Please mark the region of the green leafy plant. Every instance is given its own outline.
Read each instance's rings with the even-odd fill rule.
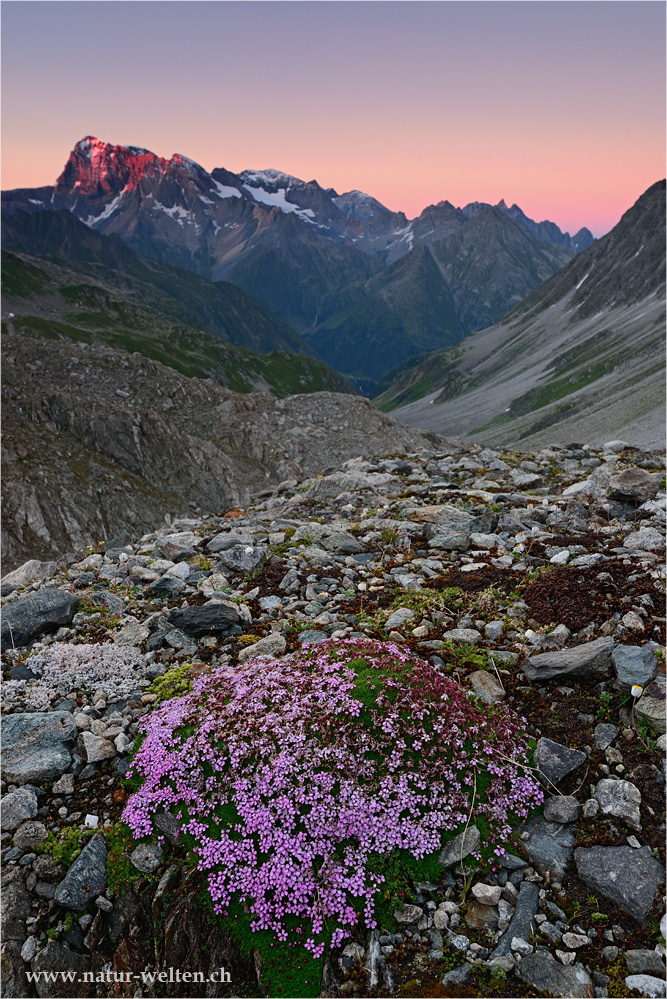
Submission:
[[[46,840],[34,847],[34,851],[39,854],[50,853],[55,861],[70,866],[79,855],[86,841],[93,833],[93,829],[81,831],[76,826],[66,826],[57,836],[53,831],[49,832]]]

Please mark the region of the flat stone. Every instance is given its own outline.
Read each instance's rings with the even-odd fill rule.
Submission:
[[[619,730],[619,726],[607,723],[599,723],[594,730],[594,739],[596,747],[603,750],[610,746],[618,734]]]
[[[484,703],[491,704],[499,702],[505,698],[506,692],[499,682],[495,675],[485,670],[478,670],[468,676],[469,680],[474,692]]]
[[[543,736],[538,742],[535,753],[534,759],[541,775],[549,784],[556,785],[564,777],[583,763],[586,759],[586,755],[582,752],[559,744]]]
[[[4,716],[2,727],[2,776],[9,783],[23,784],[30,783],[40,784],[45,781],[57,780],[71,765],[70,747],[74,744],[78,731],[71,713],[63,711],[19,713]]]
[[[80,911],[86,908],[91,901],[105,890],[107,881],[106,865],[107,861],[107,848],[102,834],[95,834],[86,844],[80,854],[70,867],[65,877],[58,885],[55,892],[55,901],[62,906]]]
[[[219,553],[219,563],[223,569],[232,573],[249,573],[261,567],[264,563],[265,553],[263,548],[253,545],[239,544]]]
[[[657,733],[662,734],[666,733],[666,703],[665,699],[666,683],[664,675],[658,675],[645,689],[635,706],[635,714],[645,719]]]
[[[465,832],[461,832],[451,841],[445,844],[438,858],[439,863],[446,868],[450,867],[460,862],[461,857],[465,858],[471,853],[479,848],[481,841],[481,836],[479,831],[476,826],[472,825]]]
[[[590,848],[579,848],[573,851],[579,877],[587,886],[609,898],[627,912],[643,926],[659,888],[664,884],[665,876],[662,865],[652,856],[650,846],[645,846],[637,850],[628,846],[614,847],[597,846]]]
[[[574,796],[557,796],[548,800],[544,808],[544,817],[546,821],[564,824],[575,822],[578,819],[581,808],[579,801]]]
[[[413,611],[409,608],[401,607],[392,613],[384,624],[384,630],[390,631],[391,630],[400,627],[408,621],[413,620],[415,616]]]
[[[143,873],[152,873],[159,867],[162,862],[162,848],[158,843],[150,842],[138,845],[130,855],[130,861],[134,867]]]
[[[298,636],[298,641],[300,645],[311,645],[320,643],[328,640],[329,636],[326,632],[312,629],[300,632]]]
[[[500,885],[491,885],[479,882],[472,887],[472,893],[478,901],[487,906],[494,906],[498,905],[503,889]]]
[[[490,641],[495,641],[499,639],[503,633],[504,627],[503,621],[495,620],[485,624],[484,629],[485,637]]]
[[[394,917],[397,922],[402,925],[412,925],[418,923],[424,915],[423,910],[418,906],[410,904],[404,904],[401,908],[394,911]]]
[[[275,633],[261,639],[257,642],[243,649],[239,652],[238,659],[239,663],[243,663],[249,659],[259,655],[265,655],[278,656],[284,654],[286,647],[286,639],[281,633]]]
[[[31,899],[22,880],[18,879],[9,883],[6,874],[3,878],[3,889],[0,895],[1,915],[1,928],[3,941],[12,940],[24,940],[26,935],[25,922],[31,911]]]
[[[443,640],[449,640],[455,643],[475,645],[481,641],[482,637],[481,633],[475,629],[465,628],[456,628],[445,632],[443,635]]]
[[[531,657],[523,663],[522,670],[527,678],[534,681],[542,681],[554,678],[579,677],[606,677],[611,673],[614,644],[613,638],[606,637],[572,648],[542,653]]]
[[[580,934],[569,932],[563,934],[562,939],[563,943],[570,949],[575,949],[590,945],[591,939],[585,934]]]
[[[284,598],[276,595],[269,595],[259,598],[259,606],[262,611],[269,611],[275,609],[279,609],[283,607]]]
[[[509,853],[505,853],[498,856],[498,861],[503,868],[510,870],[518,870],[528,866],[527,862],[521,858]]]
[[[469,906],[465,916],[466,925],[471,929],[484,930],[493,930],[497,929],[499,920],[499,913],[498,908],[494,905],[487,905],[476,899]]]
[[[623,547],[632,550],[657,551],[663,551],[665,548],[665,537],[659,532],[653,528],[647,528],[628,534],[623,541]]]
[[[519,884],[519,889],[515,904],[515,912],[507,929],[490,957],[490,961],[510,954],[511,941],[515,936],[527,940],[535,932],[536,926],[535,917],[539,907],[539,883],[523,881]]]
[[[79,600],[78,596],[60,589],[44,589],[32,593],[2,608],[2,619],[0,627],[0,645],[2,651],[23,646],[41,634],[54,630],[61,626],[68,625],[74,616]]]
[[[465,983],[472,970],[472,965],[465,963],[459,967],[445,973],[442,980],[442,984],[446,986],[456,986]]]
[[[524,955],[531,954],[534,950],[533,946],[521,937],[514,936],[511,941],[511,951]]]
[[[25,850],[33,848],[46,840],[48,836],[47,830],[44,824],[38,821],[25,821],[15,832],[13,838],[13,843],[14,847]]]
[[[543,478],[539,475],[518,469],[513,469],[510,473],[510,477],[515,486],[522,489],[526,489],[537,488],[543,484]]]
[[[353,554],[363,551],[364,545],[357,539],[345,532],[334,532],[324,539],[323,543],[326,550],[342,554]]]
[[[42,562],[35,559],[30,559],[21,566],[3,576],[0,582],[3,585],[10,585],[16,589],[46,580],[56,573],[58,567],[56,562]]]
[[[184,581],[174,576],[165,574],[149,584],[148,590],[149,596],[166,599],[175,599],[181,595],[185,589],[185,585]]]
[[[581,964],[576,963],[567,967],[557,961],[548,953],[540,949],[536,953],[526,955],[515,968],[515,975],[538,991],[547,995],[567,999],[588,999],[594,997],[594,988],[592,978]]]
[[[100,736],[96,736],[87,730],[81,733],[81,741],[85,758],[87,763],[94,763],[114,757],[116,754],[114,743]]]
[[[200,606],[193,606],[173,609],[169,614],[169,619],[174,626],[190,635],[197,637],[225,633],[233,626],[238,624],[240,620],[239,614],[235,606],[214,601]]]
[[[253,545],[252,537],[239,535],[235,533],[221,533],[212,539],[206,546],[208,552],[216,553],[228,550],[236,546],[242,545],[246,547]]]
[[[74,793],[74,775],[70,773],[64,773],[60,779],[53,784],[52,791],[55,794],[60,794],[69,795]]]
[[[446,551],[467,552],[470,543],[468,531],[445,530],[436,534],[429,540],[428,544],[429,548]]]
[[[667,996],[667,988],[665,980],[644,974],[638,975],[630,975],[625,978],[625,984],[628,989],[639,992],[642,997],[649,997],[649,999]]]
[[[133,622],[122,628],[118,633],[114,635],[114,644],[124,647],[135,647],[140,645],[150,636],[150,629],[146,626],[138,622]]]
[[[640,815],[641,793],[635,785],[625,780],[603,779],[598,782],[595,792],[595,796],[600,806],[600,811],[603,816],[608,816],[619,819],[636,831],[641,831],[641,819]]]
[[[15,830],[22,822],[36,818],[38,806],[37,798],[34,792],[25,788],[19,788],[14,792],[8,793],[2,799],[0,806],[0,827],[3,832]]]
[[[650,683],[656,675],[658,668],[658,659],[648,644],[641,646],[630,646],[620,645],[615,648],[612,658],[616,677],[614,686],[625,692],[629,692],[633,685],[644,687]]]
[[[630,974],[647,974],[665,977],[665,964],[663,960],[654,950],[642,949],[627,950],[624,955],[627,967]]]
[[[571,825],[539,820],[534,820],[525,824],[524,829],[530,834],[530,838],[526,841],[525,846],[531,862],[540,874],[544,875],[548,872],[553,879],[562,881],[567,864],[571,857],[575,843],[575,837]]]

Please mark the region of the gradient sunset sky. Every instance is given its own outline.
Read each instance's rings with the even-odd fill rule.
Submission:
[[[665,175],[665,4],[659,0],[620,2],[483,2],[280,2],[33,2],[4,0],[2,7],[2,189],[53,184],[76,141],[89,134],[113,143],[143,146],[165,157],[179,151],[210,169],[276,168],[338,191],[360,189],[413,218],[427,205],[446,199],[459,206],[474,201],[518,203],[532,219],[550,219],[572,233],[585,224],[598,236],[609,230],[645,189]]]

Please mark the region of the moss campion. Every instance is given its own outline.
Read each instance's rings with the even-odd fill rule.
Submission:
[[[468,821],[483,823],[488,841],[500,844],[510,833],[510,815],[523,816],[541,800],[541,790],[521,765],[529,762],[521,722],[505,705],[484,705],[428,664],[391,643],[352,640],[324,643],[280,660],[251,660],[239,667],[225,666],[196,680],[191,694],[167,702],[143,723],[145,737],[132,766],[144,783],[130,799],[123,816],[137,839],[153,833],[153,815],[163,810],[182,816],[184,830],[206,874],[215,912],[225,915],[233,899],[241,902],[252,918],[252,930],[271,930],[280,941],[294,936],[317,957],[329,942],[337,947],[360,921],[375,927],[374,909],[383,876],[372,871],[374,859],[398,849],[420,859],[432,854]]]

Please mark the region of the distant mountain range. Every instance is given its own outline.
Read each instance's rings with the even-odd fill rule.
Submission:
[[[659,445],[664,441],[665,297],[665,180],[649,187],[612,230],[533,291],[499,323],[474,334],[450,350],[443,350],[414,358],[382,381],[375,403],[410,425],[450,434],[467,434],[486,443],[522,441],[529,447],[544,441],[608,440],[616,436],[635,443]]]
[[[167,161],[144,149],[111,145],[89,136],[77,144],[55,186],[3,192],[3,206],[9,214],[69,211],[96,233],[119,237],[127,247],[157,261],[194,272],[210,282],[229,281],[268,307],[283,322],[309,340],[313,353],[368,389],[392,367],[421,352],[454,345],[470,333],[498,320],[538,285],[594,241],[587,228],[570,237],[551,222],[533,222],[515,205],[473,203],[458,209],[446,201],[428,207],[414,221],[389,210],[371,196],[355,190],[343,194],[274,170],[233,172],[220,168],[209,172],[180,154]]]

